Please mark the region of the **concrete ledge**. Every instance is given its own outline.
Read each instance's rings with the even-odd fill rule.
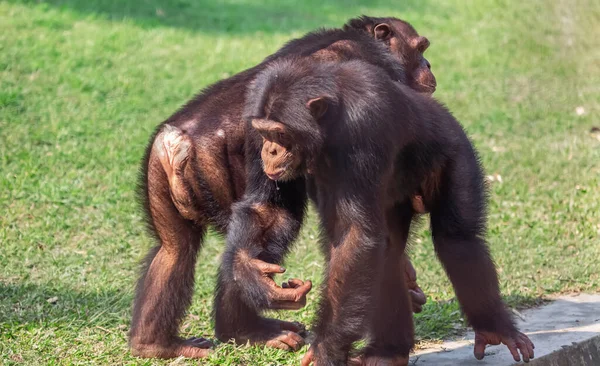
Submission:
[[[595,366],[600,365],[600,336],[596,336],[586,341],[578,343],[576,343],[570,346],[563,346],[563,348],[548,355],[535,359],[530,362],[530,365],[535,366]]]
[[[600,365],[600,295],[581,294],[577,296],[564,296],[557,298],[552,302],[539,308],[529,309],[522,312],[522,319],[517,319],[517,324],[521,331],[527,334],[536,346],[535,351],[536,358],[528,364],[537,366],[544,365],[559,366]],[[482,366],[488,365],[503,366],[516,364],[505,345],[489,346],[486,350],[485,358],[481,361],[476,360],[473,355],[473,346],[474,332],[468,332],[465,337],[445,342],[427,349],[418,350],[411,358],[411,365],[422,366],[428,365],[443,366],[465,365]]]

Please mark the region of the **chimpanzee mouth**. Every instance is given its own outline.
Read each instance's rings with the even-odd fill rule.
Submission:
[[[429,95],[433,94],[436,90],[436,85],[429,85],[421,84],[420,92],[424,94],[429,94]]]

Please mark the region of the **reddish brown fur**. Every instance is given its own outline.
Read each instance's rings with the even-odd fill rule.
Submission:
[[[150,227],[160,243],[149,254],[137,287],[130,338],[130,344],[134,353],[144,357],[202,357],[206,355],[206,344],[195,338],[186,342],[177,336],[179,324],[191,300],[194,283],[194,264],[204,233],[208,226],[212,226],[222,233],[226,232],[234,203],[241,199],[246,189],[247,180],[246,163],[247,156],[246,125],[241,116],[246,86],[268,62],[284,55],[295,54],[306,55],[315,54],[316,59],[344,60],[358,58],[378,63],[380,54],[367,51],[374,48],[358,36],[356,29],[367,30],[361,24],[342,30],[317,32],[287,45],[260,65],[214,85],[195,98],[161,125],[152,139],[143,162],[142,191]],[[258,317],[258,309],[243,304],[235,296],[233,302],[224,302],[222,308],[217,308],[217,333],[226,340],[230,337],[242,342],[265,343],[279,348],[296,349],[301,345],[296,336],[287,333],[299,331],[297,326]],[[285,288],[273,288],[271,283],[263,281],[265,274],[279,273],[271,267],[260,271],[259,267],[245,271],[255,271],[256,285],[244,284],[248,288],[266,288],[271,297],[267,302],[277,308],[298,308],[310,288],[309,283],[294,283]],[[262,241],[267,241],[271,231],[286,230],[285,239],[291,241],[297,233],[303,212],[284,215],[281,210],[269,207],[255,212],[258,222],[269,216],[278,217],[261,229]],[[405,66],[407,74],[412,74],[411,66],[404,62],[410,58],[395,53],[395,62]],[[247,319],[247,328],[235,328],[238,317]],[[226,328],[222,319],[233,318],[232,327]],[[172,131],[172,136],[165,138],[166,131]],[[385,70],[393,77],[395,71]],[[269,261],[281,260],[267,256]],[[399,76],[398,80],[404,81],[404,76]]]

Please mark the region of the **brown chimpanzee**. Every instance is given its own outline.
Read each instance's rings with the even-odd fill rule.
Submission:
[[[298,196],[303,196],[303,186],[298,184],[307,174],[313,179],[328,261],[322,301],[316,328],[317,337],[302,364],[307,365],[314,361],[317,366],[346,364],[353,343],[368,334],[370,342],[364,351],[364,362],[368,364],[407,365],[409,352],[414,344],[413,326],[409,298],[402,271],[397,264],[405,249],[413,215],[411,199],[414,192],[421,191],[425,205],[430,210],[432,235],[435,249],[453,285],[462,309],[477,334],[475,357],[482,358],[486,343],[506,344],[516,361],[520,360],[519,351],[526,362],[534,356],[532,342],[516,328],[501,298],[496,270],[485,241],[486,221],[486,197],[483,173],[475,150],[462,128],[449,111],[439,103],[391,80],[379,67],[359,60],[337,63],[315,63],[306,57],[277,60],[259,74],[249,88],[245,116],[255,131],[248,134],[246,151],[249,163],[246,196],[234,206],[219,280],[224,289],[236,286],[233,262],[257,258],[274,259],[281,250],[278,242],[260,242],[261,207],[293,205]],[[257,299],[267,295],[253,294]]]
[[[141,178],[141,190],[150,229],[160,243],[148,253],[137,287],[129,343],[134,354],[143,357],[205,357],[211,344],[203,338],[182,339],[178,335],[179,324],[192,299],[195,260],[207,227],[212,226],[222,233],[227,231],[233,203],[239,201],[246,190],[245,153],[246,124],[242,117],[246,86],[267,63],[286,55],[312,56],[313,61],[362,59],[381,67],[389,78],[408,84],[420,92],[431,93],[435,90],[435,79],[423,54],[428,45],[426,38],[419,36],[409,23],[393,18],[361,18],[350,21],[343,29],[321,30],[290,42],[259,65],[209,87],[160,125],[152,137],[145,156]],[[240,342],[249,341],[287,349],[298,349],[304,342],[297,334],[302,328],[297,324],[258,317],[262,309],[297,309],[303,307],[312,283],[293,279],[279,288],[272,279],[273,274],[285,272],[278,264],[297,234],[304,216],[306,200],[303,181],[296,184],[298,194],[285,203],[266,201],[250,209],[259,221],[257,226],[247,229],[257,234],[257,242],[279,250],[260,255],[241,253],[233,264],[234,276],[230,278],[232,288],[220,287],[220,293],[227,292],[227,303],[220,294],[216,300],[215,311],[217,336],[222,340],[233,338]],[[425,301],[425,296],[416,284],[414,269],[405,256],[400,266],[406,269],[416,312]]]

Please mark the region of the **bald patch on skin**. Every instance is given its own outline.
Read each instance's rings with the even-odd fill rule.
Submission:
[[[198,220],[200,216],[198,211],[195,207],[194,199],[189,187],[186,183],[185,172],[191,157],[194,153],[193,142],[190,137],[181,130],[173,126],[166,124],[156,137],[153,145],[152,152],[158,159],[167,177],[169,185],[171,199],[179,212],[184,218],[191,220]]]
[[[189,134],[181,129],[167,124],[156,137],[153,147],[153,153],[159,160],[168,180],[170,195],[174,205],[182,216],[186,219],[199,222],[207,219],[206,214],[197,209],[205,202],[205,198],[199,185],[188,183],[197,181],[197,172],[201,172],[205,182],[208,186],[213,198],[220,207],[229,208],[234,199],[234,193],[231,188],[227,166],[220,155],[213,153],[219,143],[212,138],[205,137],[194,143]],[[214,133],[221,138],[225,138],[225,132],[222,128]]]

